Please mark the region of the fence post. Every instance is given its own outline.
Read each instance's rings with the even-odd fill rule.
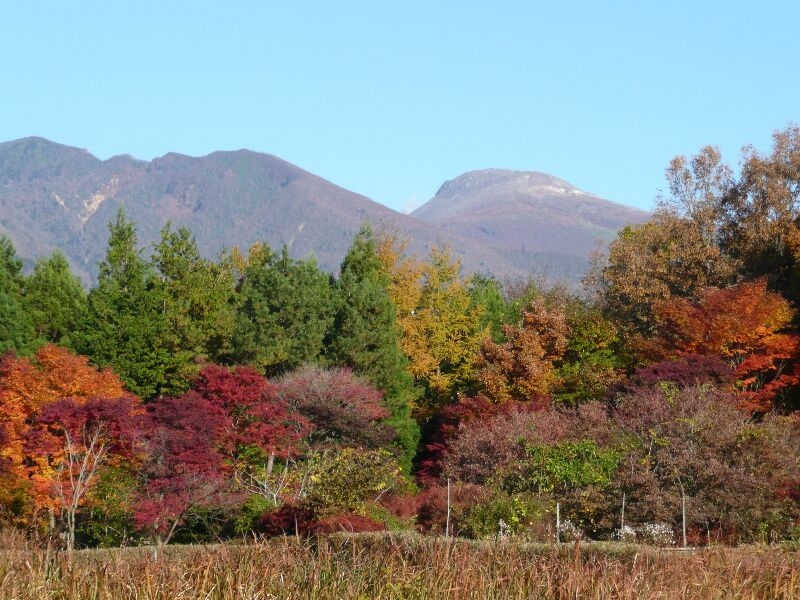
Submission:
[[[450,480],[451,479],[447,478],[447,504],[446,527],[446,537],[449,538],[450,536],[450,529],[451,507],[451,491]]]
[[[556,544],[560,543],[560,503],[557,502],[556,509]]]

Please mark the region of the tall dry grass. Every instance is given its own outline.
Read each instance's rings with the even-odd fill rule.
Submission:
[[[301,541],[291,538],[240,544],[162,548],[156,555],[153,548],[80,551],[70,555],[32,547],[20,538],[0,537],[0,598],[7,599],[196,599],[387,599],[632,598],[800,598],[800,560],[797,554],[786,550],[761,548],[717,548],[688,553],[628,546],[532,546],[509,543],[481,544],[404,535],[374,535],[370,534]]]

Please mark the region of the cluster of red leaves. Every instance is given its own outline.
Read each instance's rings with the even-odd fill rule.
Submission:
[[[307,535],[310,531],[315,518],[313,513],[310,509],[288,504],[267,512],[259,519],[259,528],[260,532],[269,537],[273,537],[287,535]]]
[[[314,445],[320,446],[341,444],[371,448],[381,447],[390,443],[395,434],[393,429],[383,422],[390,414],[383,404],[383,393],[370,384],[356,377],[352,370],[345,368],[324,369],[317,367],[305,367],[289,373],[275,382],[275,398],[290,410],[304,416],[313,425],[308,440]]]
[[[315,535],[342,532],[356,533],[382,531],[386,529],[384,524],[368,517],[353,513],[337,513],[318,520],[311,510],[293,505],[285,505],[279,508],[269,511],[262,516],[259,522],[260,532],[269,537],[275,537],[287,535],[297,535],[305,537]]]
[[[498,415],[509,415],[516,412],[532,412],[540,410],[550,403],[543,399],[539,402],[522,402],[512,401],[500,403],[493,402],[484,396],[460,397],[456,403],[444,406],[430,423],[427,433],[427,440],[420,452],[418,463],[417,478],[424,485],[435,485],[441,476],[441,461],[448,448],[450,442],[461,429],[473,423],[485,422]]]
[[[687,354],[674,360],[664,360],[637,369],[626,379],[611,387],[607,392],[607,398],[613,406],[623,396],[635,394],[640,391],[657,387],[663,382],[670,382],[681,388],[709,383],[721,389],[732,390],[736,378],[733,369],[717,355],[705,355]]]
[[[185,519],[188,513],[196,507],[224,505],[231,496],[227,483],[233,470],[238,450],[245,446],[253,446],[281,458],[287,458],[296,452],[299,441],[309,432],[309,424],[303,416],[287,407],[286,402],[277,398],[270,383],[250,366],[231,369],[210,364],[201,370],[191,390],[180,396],[160,398],[148,405],[148,420],[145,436],[147,461],[142,471],[146,483],[142,486],[135,513],[135,522],[140,529],[147,529],[168,537]]]
[[[324,534],[342,532],[354,533],[384,531],[386,528],[385,524],[365,516],[353,513],[336,513],[318,521],[312,523],[309,533],[314,534]]]
[[[75,403],[80,404],[91,398],[118,398],[126,394],[121,379],[110,370],[99,370],[90,365],[87,357],[76,355],[63,348],[53,345],[46,345],[39,349],[33,359],[17,357],[11,352],[0,357],[0,423],[5,428],[7,437],[5,444],[0,449],[0,457],[9,460],[18,477],[26,478],[28,474],[25,464],[25,436],[31,420],[45,406],[62,398],[72,398]]]
[[[201,370],[193,387],[194,392],[226,415],[229,420],[227,427],[232,451],[243,445],[255,445],[280,458],[285,458],[294,454],[300,440],[310,433],[311,425],[303,415],[289,407],[288,402],[278,396],[276,388],[252,367],[241,366],[230,369],[216,365],[208,365]]]

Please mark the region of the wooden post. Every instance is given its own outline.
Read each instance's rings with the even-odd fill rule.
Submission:
[[[560,503],[557,502],[556,509],[556,540],[557,544],[560,543]]]
[[[687,546],[686,515],[685,499],[685,495],[684,488],[682,482],[681,481],[682,503],[682,527],[683,547],[686,548]]]
[[[451,479],[447,478],[447,505],[446,528],[446,537],[450,538],[450,529],[451,507],[451,493],[450,480]]]
[[[625,519],[625,511],[626,495],[623,491],[622,506],[621,515],[621,519],[620,538],[624,537]]]

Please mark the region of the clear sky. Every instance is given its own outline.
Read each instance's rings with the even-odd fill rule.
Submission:
[[[705,144],[717,144],[731,165],[738,164],[740,146],[749,143],[769,151],[772,132],[800,119],[800,3],[794,1],[533,1],[300,1],[29,0],[4,3],[0,18],[0,142],[35,135],[86,149],[102,159],[124,153],[148,160],[172,151],[198,156],[217,150],[249,149],[274,154],[333,182],[402,211],[427,201],[444,181],[469,170],[492,167],[545,171],[611,200],[650,209],[664,182],[664,170],[673,155],[694,153]]]

